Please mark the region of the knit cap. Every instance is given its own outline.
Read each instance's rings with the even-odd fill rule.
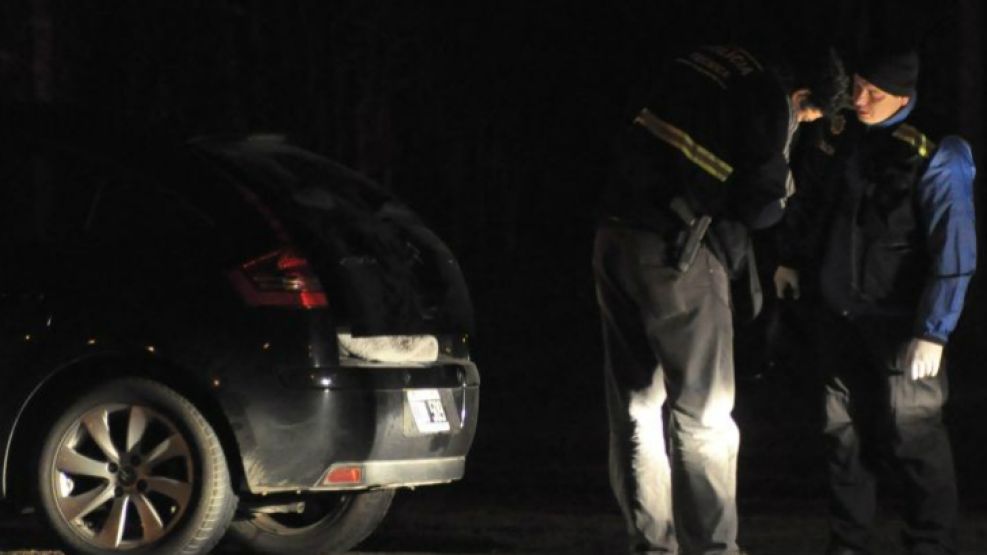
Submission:
[[[903,52],[876,52],[865,55],[856,73],[869,82],[888,93],[898,96],[913,96],[916,92],[919,69],[919,57],[915,51],[907,51]]]

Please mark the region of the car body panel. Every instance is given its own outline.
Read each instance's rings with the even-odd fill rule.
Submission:
[[[450,388],[447,373],[430,367],[377,369],[362,368],[296,369],[292,371],[318,376],[331,376],[343,382],[343,386],[292,388],[282,396],[268,396],[245,407],[242,419],[233,421],[235,431],[244,448],[244,468],[249,489],[257,493],[317,487],[331,463],[342,462],[397,461],[466,456],[476,429],[478,385],[468,385],[467,375],[475,376],[475,366],[465,361],[459,364],[447,364],[442,369],[462,376],[458,385]],[[395,387],[395,380],[415,382],[416,388],[435,388],[439,395],[451,429],[446,433],[424,434],[416,431],[405,395],[412,387]],[[243,399],[247,388],[284,388],[283,382],[275,375],[257,376],[250,380],[230,380],[219,394],[221,402]],[[376,485],[397,486],[398,482]],[[374,373],[391,375],[374,377]]]
[[[364,239],[335,240],[348,232],[317,199],[281,201],[262,197],[273,189],[257,184],[271,178],[258,171],[217,161],[214,149],[240,152],[249,139],[204,140],[185,145],[139,133],[132,137],[110,122],[96,122],[69,114],[0,109],[0,136],[8,154],[0,168],[2,183],[38,183],[36,192],[6,204],[4,215],[23,222],[0,240],[0,255],[13,262],[0,276],[0,442],[3,498],[12,496],[46,419],[58,413],[56,400],[70,398],[114,375],[146,375],[169,385],[199,405],[226,441],[227,458],[241,470],[237,487],[244,493],[385,487],[442,482],[459,478],[474,435],[479,397],[479,374],[467,354],[472,311],[462,274],[448,249],[412,212],[385,193],[376,211],[351,215]],[[246,261],[287,245],[309,258],[329,298],[328,306],[306,309],[249,306],[231,283],[231,275]],[[375,364],[340,356],[335,335],[341,331],[361,335],[433,333],[441,338],[444,354],[434,363]],[[408,390],[436,390],[449,421],[450,430],[422,435],[409,426]],[[364,482],[345,485],[325,485],[325,475],[333,464],[364,464]],[[387,260],[388,251],[353,247],[379,232],[390,238],[375,244],[394,247],[402,254]],[[352,172],[345,177],[363,188],[365,180]],[[347,271],[347,262],[373,270]]]

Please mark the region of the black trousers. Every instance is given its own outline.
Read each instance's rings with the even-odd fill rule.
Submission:
[[[911,321],[884,318],[864,318],[851,321],[826,311],[819,316],[819,352],[825,379],[825,435],[827,439],[832,546],[868,554],[876,508],[876,475],[883,468],[891,468],[899,474],[904,487],[905,517],[905,541],[911,555],[935,555],[956,553],[955,530],[957,514],[957,495],[952,454],[947,431],[942,421],[942,408],[949,394],[944,364],[936,378],[913,381],[898,367],[900,352],[911,338]]]

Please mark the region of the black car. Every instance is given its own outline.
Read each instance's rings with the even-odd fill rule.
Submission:
[[[0,253],[0,494],[8,508],[33,506],[72,552],[200,553],[209,551],[225,534],[251,551],[263,553],[316,553],[347,550],[370,534],[386,513],[396,488],[449,482],[461,478],[477,423],[479,375],[467,352],[473,311],[458,263],[443,242],[402,203],[363,176],[274,136],[233,136],[174,141],[104,117],[83,117],[66,110],[17,106],[0,109]]]

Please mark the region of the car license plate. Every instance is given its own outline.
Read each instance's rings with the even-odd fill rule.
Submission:
[[[434,389],[422,389],[418,390],[407,390],[406,397],[418,431],[423,434],[445,432],[450,430],[450,425],[445,413],[438,390]]]

